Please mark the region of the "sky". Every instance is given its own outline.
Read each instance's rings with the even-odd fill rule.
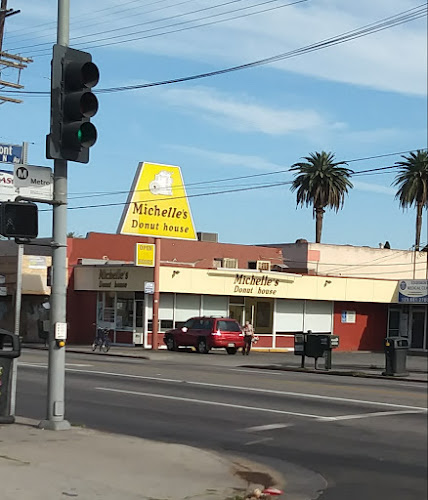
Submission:
[[[409,151],[427,148],[427,16],[319,50],[216,76],[129,91],[99,94],[99,111],[92,120],[98,131],[98,142],[90,149],[90,164],[69,163],[69,205],[67,230],[83,236],[90,231],[115,233],[139,162],[149,162],[180,166],[197,231],[218,233],[220,242],[250,244],[290,243],[299,238],[315,240],[315,223],[311,208],[296,207],[296,195],[289,190],[294,175],[286,170],[305,156],[316,151],[332,151],[338,161],[347,161],[354,172],[395,165]],[[185,0],[71,0],[70,46],[90,52],[101,73],[98,89],[158,82],[216,71],[276,56],[326,40],[422,5],[416,0],[361,0],[354,2],[339,0]],[[410,249],[414,243],[415,210],[400,210],[393,184],[397,169],[352,177],[353,187],[339,212],[325,211],[322,243],[377,247],[388,239],[392,248]],[[34,59],[20,77],[26,91],[50,92],[50,55],[56,39],[56,1],[8,0],[8,7],[22,11],[7,18],[2,50]],[[45,137],[49,130],[49,95],[24,95],[24,103],[0,105],[0,144],[29,143],[29,164],[53,167],[53,161],[45,159]],[[39,218],[40,236],[50,236],[52,229],[50,207],[40,204]],[[4,70],[0,79],[14,81],[17,73],[10,69]],[[427,215],[425,211],[421,242],[428,242]],[[0,169],[10,169],[10,165],[0,163]]]

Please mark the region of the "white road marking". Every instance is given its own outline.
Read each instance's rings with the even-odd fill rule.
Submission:
[[[270,413],[311,418],[318,420],[330,419],[331,418],[318,415],[309,414],[266,408],[255,407],[249,406],[203,400],[198,399],[150,393],[102,387],[95,387],[96,390],[119,393],[123,394],[140,396],[171,400],[189,402],[199,404],[232,408],[237,409],[247,410]]]
[[[279,423],[277,424],[269,424],[258,426],[249,427],[242,429],[243,431],[248,432],[255,432],[272,430],[284,428],[293,426],[293,424],[283,424]],[[330,417],[325,417],[328,418]]]
[[[272,370],[256,369],[251,370],[249,369],[244,369],[232,368],[229,370],[244,373],[260,374],[275,375],[284,375],[286,372]]]
[[[66,363],[65,366],[68,367],[68,366],[73,367],[83,367],[81,368],[86,367],[91,367],[94,365],[88,364],[84,364],[70,363]]]
[[[270,441],[274,439],[272,438],[266,437],[268,438],[261,438],[257,440],[250,441],[243,444],[246,446],[257,444],[264,442]]]
[[[329,421],[340,421],[358,419],[369,418],[381,416],[389,416],[405,414],[422,414],[426,413],[422,411],[413,410],[415,411],[408,410],[396,411],[390,411],[378,412],[359,414],[330,417],[325,418],[322,420],[326,422]]]
[[[35,362],[31,363],[22,362],[18,362],[18,366],[26,366],[41,367],[46,368],[48,367],[47,363],[39,363]],[[66,363],[65,366],[68,367],[84,368],[85,367],[91,367],[94,365],[88,364],[70,363]]]
[[[229,385],[225,385],[209,383],[156,377],[102,371],[94,370],[87,370],[70,368],[66,368],[67,372],[99,375],[140,380],[148,380],[158,382],[165,382],[177,384],[186,384],[194,386],[198,386],[233,390],[266,394],[272,394],[284,396],[296,397],[304,399],[310,399],[370,405],[384,407],[417,410],[428,412],[427,408],[393,403],[338,397],[304,393],[249,387]],[[36,364],[21,362],[21,366],[26,366],[40,368],[45,368],[47,365],[41,366]]]

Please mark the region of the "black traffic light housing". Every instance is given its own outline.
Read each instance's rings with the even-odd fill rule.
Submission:
[[[0,234],[8,238],[13,238],[26,240],[36,238],[38,235],[38,209],[36,203],[20,202],[4,202],[0,204]]]
[[[47,137],[46,154],[47,158],[67,160],[83,163],[89,163],[89,148],[95,144],[97,137],[97,130],[90,120],[98,111],[98,100],[91,90],[99,81],[99,69],[92,61],[92,56],[88,53],[56,44],[53,48],[53,53],[51,79],[51,118],[50,133]]]

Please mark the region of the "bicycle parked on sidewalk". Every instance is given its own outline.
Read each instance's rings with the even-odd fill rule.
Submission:
[[[109,351],[111,346],[111,342],[109,336],[109,329],[107,328],[99,328],[98,327],[96,336],[92,344],[92,351],[96,351],[97,347],[99,347],[100,352],[104,352],[106,353]]]

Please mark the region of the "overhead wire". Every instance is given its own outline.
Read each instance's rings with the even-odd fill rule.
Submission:
[[[244,1],[245,0],[229,0],[226,2],[203,8],[158,19],[154,19],[131,25],[82,35],[71,37],[70,41],[75,47],[86,43],[90,43],[90,40],[75,44],[71,42],[84,38],[91,38],[101,34],[127,30],[135,27],[157,23],[194,14],[213,9]],[[133,18],[137,17],[141,15],[146,15],[173,7],[177,7],[194,1],[196,0],[184,0],[174,4],[171,6],[162,7],[142,12],[137,14],[133,13]],[[13,47],[9,50],[14,51],[43,46],[48,46],[52,44],[53,41],[16,47]],[[125,33],[125,34],[112,37],[103,38],[93,41],[101,41],[105,39],[110,39],[119,38],[135,34],[140,32],[133,33]],[[233,12],[254,7],[252,6],[239,9],[233,10],[229,12]],[[266,3],[277,2],[281,0],[270,0]],[[93,22],[87,25],[93,27],[94,23]],[[160,27],[158,28],[152,28],[155,30],[164,28]],[[79,25],[79,29],[86,26]],[[192,22],[194,21],[186,21],[186,23]],[[305,2],[310,0],[301,0]],[[121,18],[115,18],[116,21]],[[150,31],[152,30],[146,30],[143,32]],[[227,14],[228,12],[223,13]]]
[[[188,198],[192,198],[204,196],[209,196],[246,191],[284,186],[292,184],[293,181],[284,181],[268,184],[260,184],[253,186],[240,187],[231,189],[224,189],[220,191],[208,191],[210,192],[191,194],[168,198],[170,200]],[[130,203],[127,201],[125,202],[113,202],[98,204],[84,205],[73,207],[67,207],[68,210],[111,207],[116,206],[124,206]],[[248,176],[240,176],[239,179],[245,178],[258,177],[265,175],[269,175],[269,173],[264,173],[260,174],[255,174]],[[217,181],[205,181],[192,184],[196,184],[200,185],[204,183],[209,183],[211,184]],[[142,203],[153,200],[139,200],[138,203]],[[398,168],[391,165],[391,167],[380,167],[381,169],[390,168]],[[149,192],[148,188],[143,190],[139,190],[138,192]],[[380,169],[370,169],[365,172],[368,172]],[[92,197],[93,199],[94,195],[89,195],[85,197]],[[289,168],[283,172],[290,172]],[[231,180],[236,180],[239,178],[232,178]],[[41,211],[50,211],[49,209]],[[220,182],[223,180],[219,180],[216,182]],[[129,194],[129,191],[125,192]]]
[[[124,35],[118,35],[99,39],[92,42],[81,42],[72,45],[75,47],[83,47],[88,50],[90,49],[111,46],[165,35],[217,24],[229,21],[243,18],[280,9],[309,1],[310,0],[295,0],[289,3],[252,12],[237,15],[226,18],[186,27],[164,31],[160,33],[154,33],[144,36],[139,36],[122,40],[117,40],[117,38],[122,38],[131,36],[135,34],[149,33],[163,29],[186,25],[198,21],[216,18],[232,13],[237,12],[278,1],[280,0],[265,0],[265,1],[255,5],[232,10],[199,18],[195,20],[183,21],[159,27],[151,28]],[[43,55],[47,55],[47,49],[40,49],[30,53],[30,57],[39,57]],[[47,43],[24,47],[14,48],[14,51],[21,49],[34,47],[40,45],[50,45]],[[108,43],[97,43],[103,41],[116,40]]]
[[[374,26],[368,25],[355,32],[355,30],[344,34],[346,39],[342,40],[333,38],[321,42],[320,46],[308,46],[293,52],[300,53],[301,50],[309,51],[318,50],[326,45],[334,45],[380,31],[426,16],[426,8],[405,14],[405,12],[390,18],[385,18],[382,22],[374,23]],[[159,33],[154,33],[144,36],[140,36],[119,41],[91,45],[79,44],[77,45],[84,46],[88,49],[104,47],[116,45],[164,35],[212,25],[245,17],[276,9],[281,7],[272,7],[272,8],[219,20],[209,22],[192,26],[170,30]],[[287,53],[271,57],[266,60],[257,61],[252,63],[241,65],[235,68],[231,68],[226,71],[223,70],[215,74],[220,74],[238,69],[242,69],[245,67],[252,67],[271,62],[275,62],[292,56]],[[283,6],[288,6],[306,0],[299,0]],[[175,23],[175,25],[186,24],[189,22]],[[31,55],[37,57],[37,51]],[[146,30],[146,32],[153,31],[157,29]],[[164,26],[166,27],[173,27],[174,25]]]
[[[258,178],[270,175],[276,175],[290,172],[290,168],[285,169],[241,176],[203,181],[187,184],[187,187],[199,186],[201,185],[225,182],[229,182],[239,180],[244,180],[254,178]],[[345,160],[345,163],[348,163],[380,158],[405,154],[415,150],[407,150],[403,151],[357,158],[349,160]],[[75,199],[87,197],[112,195],[121,194],[125,194],[129,192],[129,190],[121,191],[113,191],[98,193],[91,192],[87,193],[75,193],[80,196],[69,196],[69,199]],[[381,167],[378,169],[370,169],[366,171],[354,172],[354,175],[362,174],[366,175],[370,172],[377,170],[382,170],[394,168],[394,166],[390,166],[386,167]],[[148,189],[144,189],[143,191],[148,191]]]
[[[218,179],[214,179],[187,184],[187,187],[202,186],[202,185],[243,180],[281,174],[290,172],[290,168],[273,171],[234,177]],[[100,193],[96,193],[92,192],[84,194],[85,193],[75,193],[79,196],[70,196],[69,199],[87,198],[88,197],[114,195],[125,194],[129,193],[129,190],[123,190],[121,191],[112,191]],[[403,151],[357,158],[349,160],[345,160],[345,163],[364,161],[391,156],[401,155],[411,152],[415,150],[406,150],[408,151]],[[369,175],[371,172],[388,173],[384,170],[398,168],[395,166],[374,168],[357,172],[353,172],[352,176],[361,174],[364,175]],[[135,191],[138,192],[148,192],[148,189]]]
[[[108,15],[109,22],[116,21],[123,18],[115,15],[114,11],[118,10],[123,13],[123,12],[134,11],[143,7],[148,7],[157,4],[164,3],[171,0],[159,0],[143,5],[145,6],[140,6],[123,9],[123,6],[130,4],[137,3],[141,4],[141,0],[132,0],[127,2],[121,3],[116,2],[116,5],[113,5],[71,17],[70,22],[71,26],[73,26],[75,21],[81,19],[88,19],[88,17],[101,12],[109,11],[109,17]],[[52,29],[55,33],[57,26],[57,20],[46,23],[43,23],[36,25],[30,30],[25,27],[10,31],[7,35],[7,43],[12,39],[21,37],[20,32],[25,30],[25,35],[29,34],[46,33],[46,28],[52,26]],[[196,1],[197,0],[186,0],[186,2],[173,3],[173,4],[160,8],[159,10],[167,9],[179,5]],[[96,23],[98,26],[99,22],[99,17],[98,15],[96,21],[91,20],[83,26],[92,26]],[[140,14],[145,14],[152,11],[146,11]],[[83,25],[79,23],[79,29]],[[34,28],[42,28],[41,30]]]
[[[173,79],[126,86],[113,87],[95,90],[95,93],[102,94],[106,94],[140,89],[179,83],[225,74],[231,72],[247,69],[295,57],[343,43],[387,29],[419,18],[427,13],[427,3],[422,5],[399,13],[361,27],[309,45],[280,54],[240,65],[204,73]],[[50,95],[50,92],[40,91],[20,91],[10,90],[5,92],[17,95],[40,96]]]

